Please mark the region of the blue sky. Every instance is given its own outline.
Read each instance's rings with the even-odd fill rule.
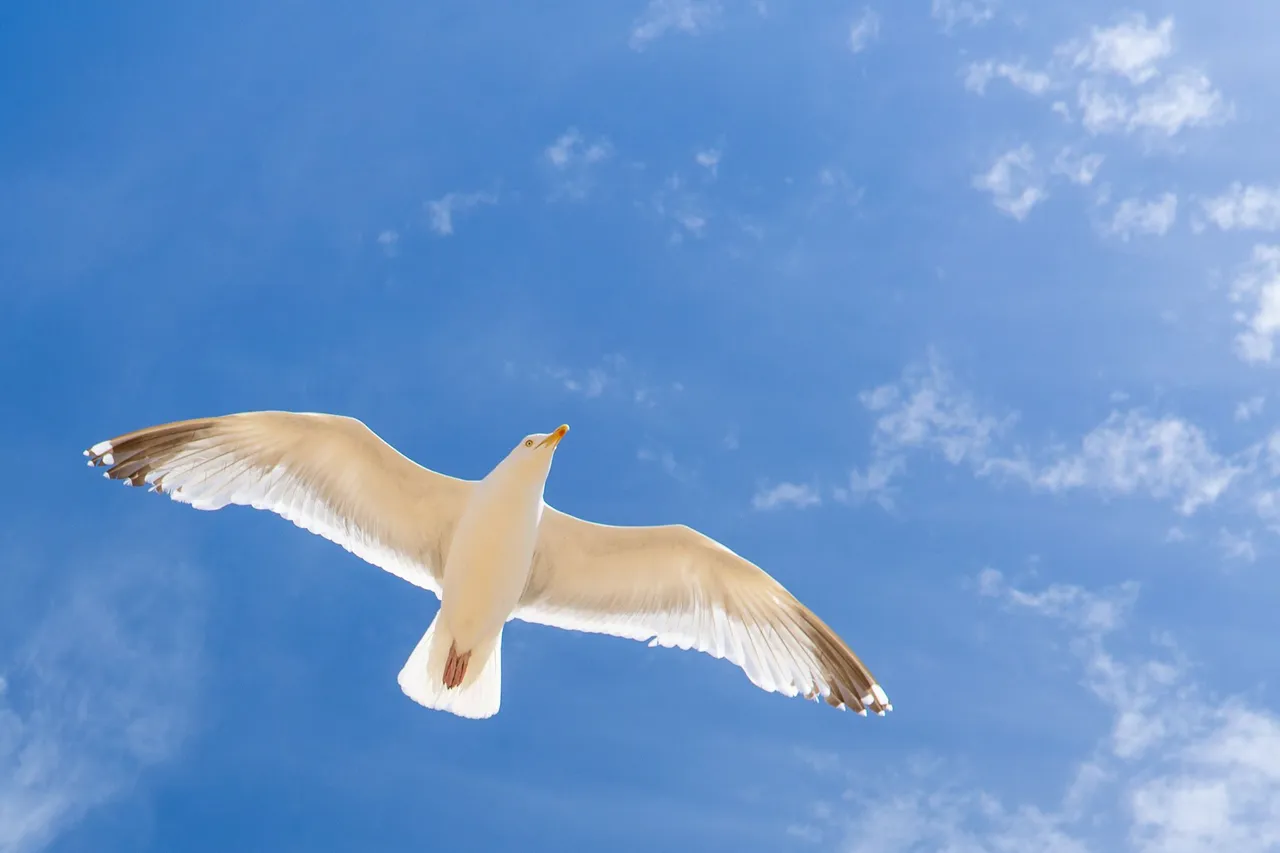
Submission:
[[[1280,849],[1280,649],[1274,642],[1280,450],[1274,389],[1280,332],[1280,173],[1276,172],[1275,3],[1034,3],[940,0],[869,4],[668,0],[447,8],[394,0],[371,7],[230,0],[213,6],[9,3],[0,15],[0,366],[8,476],[0,598],[0,848],[7,851],[465,849],[967,851],[1270,851]],[[164,420],[263,408],[351,413],[423,465],[479,478],[524,434],[571,423],[546,491],[557,508],[608,523],[688,522],[763,565],[835,627],[872,667],[896,705],[886,719],[865,719],[757,691],[736,668],[708,657],[515,623],[506,631],[502,713],[483,724],[425,711],[401,695],[394,677],[435,612],[435,598],[272,516],[235,508],[211,515],[108,485],[84,469],[80,450],[99,439]]]

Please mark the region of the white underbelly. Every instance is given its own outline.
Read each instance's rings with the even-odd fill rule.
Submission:
[[[537,531],[537,512],[518,507],[489,505],[468,508],[456,529],[445,565],[442,593],[441,614],[460,649],[469,649],[495,636],[515,608],[527,582]]]

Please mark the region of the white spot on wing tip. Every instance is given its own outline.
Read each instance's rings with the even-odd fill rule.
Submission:
[[[114,459],[112,453],[108,452],[101,457],[101,463],[106,466],[110,466],[114,465]]]
[[[880,710],[876,712],[878,716],[884,717],[886,714],[885,710]]]
[[[865,717],[867,716],[867,712],[865,708],[863,708],[858,710],[858,715],[861,716]]]
[[[88,453],[94,455],[101,455],[110,451],[112,447],[110,440],[100,442],[94,445],[89,449]]]
[[[887,696],[884,690],[877,684],[872,684],[870,688],[872,695],[879,704],[883,705],[887,705],[889,704]]]

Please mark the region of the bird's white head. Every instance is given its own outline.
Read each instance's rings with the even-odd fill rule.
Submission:
[[[498,468],[518,476],[543,479],[547,476],[555,450],[560,442],[569,431],[568,425],[562,425],[550,433],[532,434],[524,437],[511,451]]]

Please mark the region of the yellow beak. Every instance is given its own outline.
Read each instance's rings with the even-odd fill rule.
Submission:
[[[563,438],[569,430],[568,424],[563,424],[541,441],[538,447],[547,447],[554,448]]]

